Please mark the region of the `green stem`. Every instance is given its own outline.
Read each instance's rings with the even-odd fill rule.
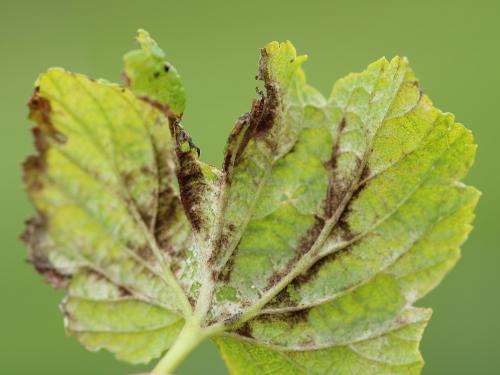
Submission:
[[[205,328],[201,328],[197,320],[192,320],[186,322],[186,323],[173,345],[162,359],[158,363],[151,373],[153,375],[171,375],[173,372],[194,349],[203,341],[207,338],[225,329],[220,324]]]

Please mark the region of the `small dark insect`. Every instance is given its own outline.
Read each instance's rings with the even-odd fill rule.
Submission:
[[[165,63],[164,66],[164,71],[167,72],[170,70],[170,66],[169,65]]]

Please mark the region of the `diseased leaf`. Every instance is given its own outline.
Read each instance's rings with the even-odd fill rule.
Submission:
[[[168,121],[160,111],[135,97],[128,89],[102,82],[94,82],[83,76],[53,68],[38,79],[36,91],[30,102],[31,118],[39,124],[33,129],[40,154],[29,158],[25,164],[25,182],[30,196],[40,216],[29,222],[26,235],[31,246],[30,257],[37,268],[62,285],[65,278],[70,292],[80,277],[74,275],[87,270],[89,276],[102,279],[101,284],[87,288],[89,302],[96,310],[102,308],[99,294],[103,283],[108,284],[127,296],[165,309],[166,319],[170,319],[174,312],[179,320],[190,307],[175,277],[172,266],[179,263],[189,231],[176,216],[184,217],[175,208],[177,197],[173,187],[173,144],[168,128]],[[70,323],[68,330],[76,333],[90,347],[95,347],[97,337],[91,339],[93,328],[74,331]],[[122,358],[136,362],[151,360],[151,353],[138,354],[132,353],[129,358],[115,346],[108,346],[119,353]],[[78,321],[82,318],[71,302],[67,307],[73,307],[65,313]],[[168,199],[172,207],[170,214],[157,218]],[[109,332],[119,335],[120,327],[108,327]],[[169,346],[154,350],[157,355]]]
[[[460,182],[474,161],[475,147],[471,133],[449,115],[437,110],[423,93],[405,58],[381,59],[363,71],[337,81],[328,100],[306,83],[302,65],[307,57],[297,55],[292,43],[270,43],[262,50],[258,74],[265,87],[248,112],[238,120],[228,140],[221,170],[200,161],[200,152],[180,122],[185,108],[184,90],[178,74],[154,40],[142,29],[137,37],[141,48],[125,55],[125,87],[52,68],[40,77],[29,106],[38,153],[24,164],[26,189],[39,214],[28,222],[24,238],[30,247],[29,260],[54,286],[66,288],[67,296],[63,304],[67,330],[92,351],[104,348],[131,363],[146,362],[168,352],[155,368],[154,374],[169,374],[202,339],[213,338],[233,374],[418,374],[424,364],[417,347],[431,312],[412,304],[434,288],[459,259],[459,248],[469,234],[479,191]]]
[[[221,351],[231,373],[241,375],[264,374],[291,374],[295,375],[324,374],[358,374],[362,375],[403,374],[419,374],[424,363],[418,350],[418,345],[429,316],[423,315],[420,319],[394,330],[390,330],[381,336],[345,345],[336,345],[325,349],[306,351],[284,351],[249,342],[239,337],[228,336],[216,339],[217,345]]]

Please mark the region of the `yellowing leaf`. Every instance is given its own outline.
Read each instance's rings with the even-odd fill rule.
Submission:
[[[328,100],[307,84],[302,66],[307,57],[297,55],[292,43],[271,43],[262,49],[258,75],[266,88],[237,122],[229,138],[221,170],[200,161],[200,152],[181,123],[185,103],[184,90],[178,74],[154,40],[143,30],[137,36],[141,49],[125,55],[125,87],[52,68],[40,77],[29,106],[38,154],[29,158],[24,165],[26,189],[39,214],[29,221],[24,237],[30,247],[29,260],[53,285],[66,287],[67,296],[63,304],[67,330],[92,351],[104,348],[131,363],[147,362],[167,352],[152,372],[167,375],[206,337],[215,340],[232,374],[418,374],[424,364],[417,348],[424,328],[431,315],[430,309],[414,308],[413,303],[433,289],[458,260],[460,247],[469,234],[479,191],[460,182],[472,164],[476,148],[470,132],[431,104],[405,58],[379,59],[361,73],[351,74],[336,83]]]
[[[105,282],[125,296],[132,296],[138,307],[140,301],[163,308],[167,317],[175,313],[179,321],[190,306],[171,268],[185,250],[186,240],[190,238],[190,232],[173,186],[174,163],[172,159],[173,145],[170,135],[168,121],[161,112],[135,97],[128,89],[102,82],[94,82],[83,76],[54,69],[42,75],[37,82],[37,88],[30,104],[32,119],[38,122],[34,132],[40,154],[29,158],[25,164],[25,180],[29,195],[40,215],[29,222],[26,236],[31,246],[31,258],[35,266],[52,279],[62,283],[66,280],[72,290],[80,272],[102,279],[101,284],[86,288],[91,308],[100,309],[99,290]],[[95,346],[92,330],[73,330],[70,324],[69,331],[76,334],[91,347]],[[152,353],[119,355],[133,361],[146,361],[152,358]],[[66,312],[75,319],[80,320],[78,311]],[[158,216],[168,204],[168,215]],[[163,346],[156,350],[157,355],[167,347]],[[74,305],[71,298],[67,307]]]

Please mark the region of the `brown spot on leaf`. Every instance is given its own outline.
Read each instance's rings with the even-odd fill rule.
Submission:
[[[151,262],[156,260],[156,258],[153,252],[149,246],[145,244],[140,246],[134,246],[134,244],[128,242],[127,247],[129,248],[136,253],[139,257],[147,262]]]
[[[283,314],[283,318],[289,322],[291,322],[293,325],[302,323],[308,321],[309,317],[310,308],[307,308],[303,309],[290,312]]]
[[[35,125],[32,130],[34,138],[34,144],[39,154],[30,156],[23,162],[23,180],[28,191],[35,192],[43,189],[43,178],[46,167],[46,155],[51,142],[60,143],[64,143],[66,140],[64,136],[56,130],[51,122],[51,106],[49,101],[40,95],[40,87],[36,87],[28,103],[29,111],[29,119],[33,121]],[[28,249],[28,260],[41,275],[54,287],[59,288],[66,286],[67,282],[71,275],[62,274],[50,261],[47,254],[48,240],[46,219],[42,212],[38,216],[27,221],[25,230],[20,237],[27,245]]]
[[[309,317],[309,313],[312,308],[304,308],[304,309],[287,312],[274,314],[272,313],[268,313],[260,315],[257,318],[259,321],[271,323],[284,322],[292,326],[303,323],[308,322]]]
[[[256,138],[264,141],[271,150],[276,149],[275,140],[270,137],[270,131],[276,122],[280,102],[279,97],[278,90],[270,76],[268,68],[268,56],[266,50],[262,48],[261,53],[261,60],[259,66],[259,72],[256,78],[263,81],[266,91],[266,95],[259,91],[259,98],[253,101],[251,111],[243,116],[237,124],[235,128],[235,133],[238,137],[233,138],[239,138],[239,133],[244,130],[243,136],[237,147],[231,148],[231,156],[234,151],[234,165],[238,164],[245,149],[250,140]],[[247,123],[247,127],[242,125]]]
[[[264,289],[264,291],[268,290],[274,287],[284,276],[288,275],[299,259],[311,250],[312,247],[318,238],[324,227],[325,222],[322,218],[315,216],[315,223],[306,233],[299,241],[299,244],[295,256],[290,259],[287,263],[285,267],[273,273],[269,278]]]
[[[360,181],[362,181],[369,177],[371,172],[370,173],[370,169],[368,165],[369,164],[366,164],[363,169],[363,170],[361,174]]]
[[[352,250],[352,245],[350,245],[333,253],[321,258],[317,261],[307,270],[292,281],[293,288],[300,289],[301,285],[306,284],[315,278],[319,271],[324,269],[326,264],[331,263],[340,258],[348,254]]]
[[[337,226],[339,229],[341,233],[341,237],[344,241],[348,241],[352,240],[355,236],[351,229],[349,224],[348,222],[348,218],[349,212],[344,212],[338,221]]]
[[[126,186],[128,186],[132,185],[134,178],[134,172],[132,171],[121,172],[121,178],[123,182]]]
[[[39,96],[40,88],[36,87],[32,95],[29,100],[28,105],[30,111],[29,116],[30,119],[39,124],[50,124],[50,119],[51,107],[50,103],[46,98]]]
[[[55,268],[39,266],[41,265],[38,263],[32,262],[33,266],[34,266],[38,273],[40,273],[51,286],[55,288],[65,288],[70,278],[70,276],[58,272]]]
[[[361,183],[357,188],[351,195],[347,206],[342,213],[338,220],[337,226],[341,232],[341,236],[343,240],[348,241],[352,240],[356,235],[350,227],[349,222],[349,217],[351,213],[351,206],[357,199],[359,195],[365,188],[365,183]],[[357,181],[362,181],[370,175],[370,168],[366,165],[361,173],[360,177]],[[361,161],[358,162],[358,168],[362,167],[361,166]]]
[[[221,282],[225,284],[229,283],[230,279],[231,273],[234,267],[234,253],[228,260],[221,272],[217,273],[214,275],[217,281]]]
[[[285,276],[289,273],[293,265],[296,261],[296,257],[295,257],[290,261],[288,262],[285,268],[275,271],[268,279],[266,283],[266,285],[263,289],[263,291],[267,291],[271,289]]]
[[[179,220],[180,212],[183,210],[179,199],[174,190],[171,186],[167,186],[163,191],[159,193],[158,199],[159,203],[155,226],[154,233],[160,248],[168,253],[172,257],[176,257],[179,250],[171,246],[171,239],[168,230],[175,221]]]
[[[180,194],[182,203],[185,209],[186,214],[190,221],[195,231],[200,231],[205,224],[205,219],[200,211],[204,199],[210,188],[210,184],[205,178],[197,157],[192,154],[195,150],[199,156],[199,149],[193,145],[191,138],[178,122],[174,122],[171,126],[173,131],[173,136],[176,142],[176,150],[178,165],[176,172],[179,183]],[[187,149],[184,148],[188,145]]]
[[[23,181],[28,191],[34,192],[42,190],[44,186],[43,181],[41,177],[40,171],[45,170],[46,166],[45,159],[40,156],[36,155],[30,155],[23,163]]]
[[[132,296],[132,292],[127,288],[123,286],[118,286],[120,297],[127,297]]]
[[[299,256],[306,254],[311,248],[317,239],[321,232],[325,224],[325,221],[316,215],[315,220],[315,224],[308,230],[304,236],[300,239],[298,249]]]
[[[229,244],[229,240],[234,237],[233,236],[237,229],[234,224],[230,223],[222,229],[221,233],[215,241],[215,245],[213,251],[210,256],[208,260],[208,264],[219,272],[220,270],[223,274],[222,279],[228,281],[230,272],[232,271],[234,258],[230,257],[225,265],[221,265],[217,264],[219,257]],[[226,267],[222,270],[218,269],[223,266]],[[214,280],[217,279],[221,279],[218,275]],[[239,243],[234,247],[238,249]]]
[[[29,111],[29,119],[33,121],[35,125],[32,129],[34,140],[34,144],[39,154],[30,156],[23,162],[23,180],[28,191],[37,191],[43,189],[43,173],[46,168],[46,153],[50,146],[50,142],[54,142],[60,144],[64,143],[66,139],[64,135],[56,130],[52,124],[50,119],[51,113],[51,106],[49,101],[43,97],[39,96],[40,88],[36,87],[28,103]]]
[[[339,134],[341,134],[344,130],[347,125],[347,122],[345,117],[344,116],[341,120],[340,124],[339,125]]]
[[[213,251],[212,251],[208,260],[208,264],[212,267],[214,268],[214,278],[215,281],[218,278],[217,275],[218,270],[215,270],[218,266],[217,261],[220,255],[227,246],[229,242],[229,238],[228,240],[229,235],[223,229],[222,232],[217,238],[214,242],[214,246]]]
[[[298,276],[293,280],[292,285],[295,287],[299,286],[308,282],[316,275],[318,271],[322,269],[323,265],[329,261],[329,256],[327,256],[320,259],[316,262],[307,270]]]
[[[252,329],[249,323],[247,322],[246,322],[241,326],[239,327],[234,331],[238,334],[244,337],[251,338],[253,338],[252,331]]]
[[[287,287],[286,289],[283,289],[273,298],[271,302],[266,305],[266,308],[270,308],[282,306],[286,306],[290,307],[296,304],[292,301]]]
[[[276,140],[271,133],[271,130],[275,124],[278,113],[279,102],[278,91],[269,74],[268,67],[268,58],[267,53],[264,48],[261,52],[261,60],[259,66],[259,72],[256,78],[264,81],[264,85],[266,90],[266,95],[260,91],[258,91],[259,98],[253,101],[251,111],[241,116],[236,123],[229,137],[224,157],[223,170],[223,186],[230,186],[231,180],[233,168],[239,164],[243,159],[243,155],[250,141],[262,142],[273,154],[277,148]],[[215,248],[210,257],[209,262],[214,265],[229,242],[237,228],[225,227],[215,242]]]
[[[64,288],[71,276],[64,274],[54,267],[54,266],[50,261],[44,247],[46,244],[46,219],[42,216],[33,218],[29,219],[26,223],[25,231],[21,234],[20,239],[25,242],[28,248],[28,255],[27,259],[29,263],[31,263],[38,273],[40,273],[49,284],[56,288]]]
[[[226,144],[227,144],[224,155],[223,170],[228,178],[226,179],[226,183],[230,183],[229,178],[230,172],[232,167],[234,163],[234,158],[238,149],[239,149],[241,140],[242,137],[247,130],[250,120],[250,113],[246,113],[238,119],[229,136]]]

